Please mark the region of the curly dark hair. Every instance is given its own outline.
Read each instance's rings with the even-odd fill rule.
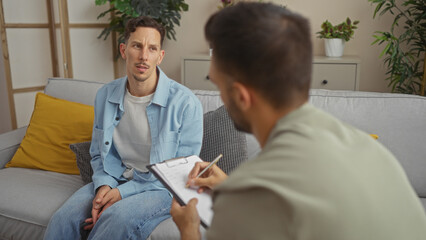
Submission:
[[[127,44],[127,42],[131,33],[135,32],[138,27],[147,27],[156,29],[160,34],[161,38],[161,46],[163,45],[163,41],[165,36],[165,30],[163,26],[155,20],[153,18],[146,16],[141,16],[136,18],[130,19],[127,23],[125,30],[124,39]]]

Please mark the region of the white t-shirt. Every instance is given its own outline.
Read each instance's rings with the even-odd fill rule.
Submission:
[[[114,130],[113,137],[113,142],[124,164],[127,168],[123,175],[127,179],[133,179],[133,169],[143,172],[147,171],[146,167],[150,162],[151,136],[146,110],[146,108],[153,98],[154,93],[143,97],[133,97],[127,89],[124,98],[124,113],[120,122]]]

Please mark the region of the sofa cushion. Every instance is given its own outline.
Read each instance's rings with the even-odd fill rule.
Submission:
[[[96,94],[99,88],[101,88],[104,84],[104,83],[66,78],[49,78],[46,86],[44,90],[45,94],[55,97],[71,101],[88,105],[93,106]]]
[[[86,105],[52,97],[42,93],[37,93],[34,109],[31,119],[24,138],[20,146],[12,159],[5,167],[15,167],[32,168],[70,174],[79,174],[75,156],[69,148],[69,144],[77,142],[87,141],[91,139],[94,114],[93,107]]]
[[[148,240],[180,240],[180,233],[176,225],[172,219],[171,217],[165,220],[158,225],[147,239]],[[201,225],[199,229],[202,236],[205,236],[205,233],[206,229],[202,226]]]
[[[90,147],[91,143],[92,142],[88,141],[86,142],[76,143],[70,145],[70,149],[75,153],[78,167],[83,181],[86,184],[92,182],[92,179],[93,171],[91,167],[90,160],[91,162]]]
[[[79,175],[72,175],[34,169],[18,168],[7,168],[5,169],[0,169],[0,187],[1,191],[0,198],[0,239],[42,239],[44,234],[45,229],[53,213],[78,189],[84,185]]]
[[[424,121],[426,118],[426,98],[420,96],[404,94],[343,91],[336,91],[316,89],[310,90],[310,101],[313,105],[354,126],[368,133],[372,133],[379,136],[378,141],[393,153],[400,162],[417,194],[421,197],[426,197],[426,147],[419,147],[419,143],[423,143],[426,131],[426,125]]]
[[[238,165],[247,160],[247,142],[244,133],[237,131],[224,106],[222,106],[217,109],[204,114],[204,126],[203,141],[200,156],[204,161],[213,161],[219,154],[223,154],[223,158],[217,164],[224,172],[228,174],[232,172]]]
[[[203,107],[203,113],[207,113],[207,112],[216,110],[218,108],[223,105],[223,103],[220,96],[220,92],[218,91],[202,90],[192,90],[194,94],[198,97]],[[253,159],[257,156],[261,149],[259,144],[256,138],[251,134],[245,133],[247,145],[247,150],[248,160]]]

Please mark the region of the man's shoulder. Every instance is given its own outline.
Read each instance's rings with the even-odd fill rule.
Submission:
[[[169,93],[170,99],[170,100],[174,101],[176,100],[180,100],[180,102],[185,102],[189,101],[190,103],[197,104],[201,104],[198,98],[193,92],[192,90],[185,86],[175,81],[176,80],[169,79],[170,83]]]
[[[126,77],[123,77],[116,79],[103,85],[99,90],[106,89],[116,88],[116,87],[120,86],[126,81]]]
[[[100,88],[98,89],[97,94],[98,95],[104,95],[110,93],[110,92],[118,87],[122,86],[124,83],[125,85],[126,77],[121,77],[123,78],[119,78],[105,84]]]
[[[192,97],[195,97],[194,93],[189,88],[174,80],[172,80],[170,79],[171,82],[170,87],[170,91],[177,92],[182,92],[180,93],[185,94]]]
[[[174,80],[170,78],[159,68],[160,78],[157,87],[156,92],[156,96],[154,96],[154,101],[156,101],[164,106],[171,105],[169,104],[176,105],[182,105],[183,103],[187,103],[183,105],[192,104],[201,105],[198,98],[195,95],[190,89]]]

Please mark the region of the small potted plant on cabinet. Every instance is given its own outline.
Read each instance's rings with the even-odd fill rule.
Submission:
[[[358,29],[356,25],[360,22],[358,21],[352,22],[349,17],[345,21],[337,25],[332,24],[327,20],[321,24],[321,31],[317,32],[319,38],[324,38],[325,42],[325,50],[326,56],[331,57],[341,57],[343,54],[345,41],[346,42],[353,38],[354,33],[354,29]]]

